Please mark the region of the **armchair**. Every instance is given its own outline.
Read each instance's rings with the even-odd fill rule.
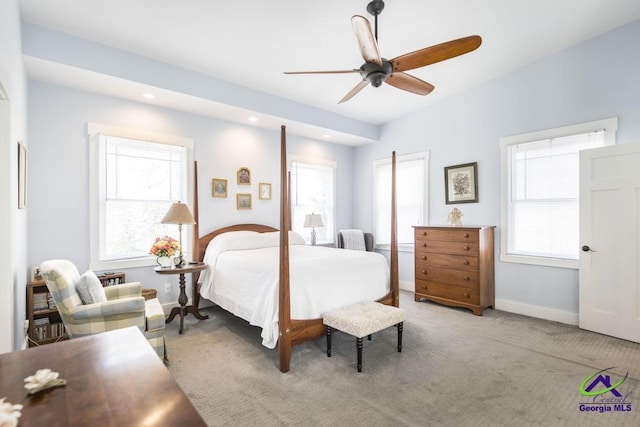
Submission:
[[[360,230],[340,230],[337,234],[337,248],[373,251],[374,249],[374,235],[371,233],[363,232]]]
[[[51,260],[41,263],[40,270],[52,295],[69,338],[75,338],[136,325],[143,333],[158,355],[166,360],[164,335],[165,315],[157,298],[145,300],[141,292],[142,287],[139,282],[128,283],[102,288],[93,284],[97,279],[92,271],[88,271],[81,276],[73,263],[67,260]],[[89,286],[83,286],[88,282]]]

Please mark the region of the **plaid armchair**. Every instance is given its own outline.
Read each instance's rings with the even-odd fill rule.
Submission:
[[[66,331],[70,338],[74,338],[131,326],[136,326],[142,331],[149,342],[159,356],[166,360],[164,332],[165,324],[165,318],[162,307],[157,298],[146,300],[142,296],[141,290],[142,286],[139,282],[127,283],[103,288],[107,301],[87,304],[83,303],[76,287],[81,281],[81,276],[73,263],[66,260],[50,260],[43,262],[40,266],[40,270],[56,303],[57,309],[64,324]]]

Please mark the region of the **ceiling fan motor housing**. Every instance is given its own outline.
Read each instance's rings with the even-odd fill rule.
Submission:
[[[368,62],[362,65],[360,73],[363,79],[369,81],[373,87],[379,87],[387,78],[392,72],[393,68],[391,63],[387,59],[382,59],[382,66],[375,63],[370,63]]]

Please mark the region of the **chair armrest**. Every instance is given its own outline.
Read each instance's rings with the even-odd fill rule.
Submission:
[[[110,316],[124,314],[140,313],[144,318],[145,306],[145,301],[143,296],[135,297],[123,298],[105,302],[77,306],[72,308],[70,314],[73,319],[79,320],[105,317]]]
[[[131,282],[118,285],[108,286],[104,288],[107,300],[115,300],[123,298],[134,297],[142,296],[142,286],[140,282]]]
[[[374,235],[371,233],[364,233],[365,245],[366,251],[372,252],[374,250],[375,244]]]

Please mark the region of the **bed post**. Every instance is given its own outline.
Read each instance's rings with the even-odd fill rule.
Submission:
[[[197,161],[194,161],[194,173],[193,184],[194,188],[193,207],[193,212],[194,222],[193,227],[192,256],[191,254],[192,261],[203,261],[199,259],[200,254],[199,237],[199,221],[198,198]],[[200,296],[198,286],[198,280],[201,272],[197,272],[192,275],[192,303],[196,311],[198,310]]]
[[[399,307],[399,282],[398,259],[397,231],[396,200],[396,152],[392,151],[391,174],[392,179],[391,186],[391,232],[390,275],[390,285],[392,296],[392,306]]]
[[[288,202],[289,195],[287,174],[286,151],[286,128],[283,124],[281,127],[281,180],[280,227],[279,299],[279,334],[278,343],[279,363],[280,371],[284,373],[289,371],[291,352],[291,331],[289,281],[289,255],[288,232],[290,221],[289,203]]]

